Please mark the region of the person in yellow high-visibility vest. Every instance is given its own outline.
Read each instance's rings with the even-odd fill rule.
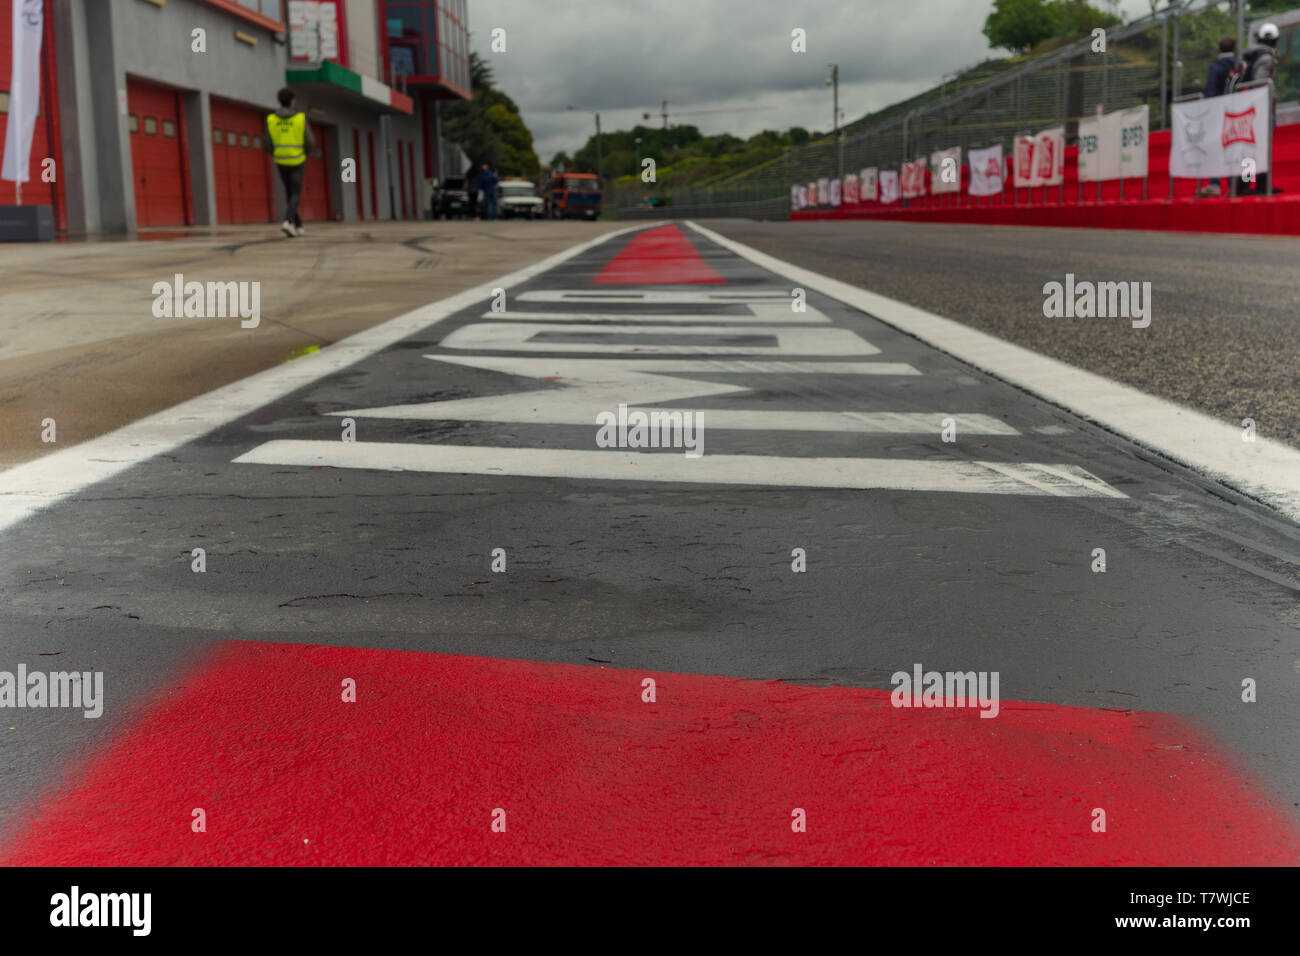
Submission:
[[[295,94],[290,88],[282,88],[278,93],[279,109],[267,115],[266,124],[268,134],[265,148],[272,156],[286,193],[286,207],[281,229],[290,238],[304,233],[298,209],[302,190],[306,159],[316,145],[304,112],[295,109]]]

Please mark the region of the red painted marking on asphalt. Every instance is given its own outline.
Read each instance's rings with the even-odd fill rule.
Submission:
[[[1300,857],[1296,824],[1243,780],[1183,720],[1167,716],[1006,702],[995,719],[981,719],[973,709],[895,710],[886,691],[807,687],[726,678],[409,652],[263,643],[226,643],[160,699],[41,809],[0,863],[50,865],[269,864],[1294,864]],[[1107,811],[1107,833],[1090,831],[1095,807]],[[657,703],[642,703],[642,681],[656,679]],[[793,809],[806,811],[807,833],[791,832]],[[193,809],[206,810],[206,833],[191,832]],[[357,702],[341,702],[341,684],[356,679]],[[496,808],[505,810],[506,832],[491,831]]]
[[[725,279],[706,263],[697,249],[673,223],[641,232],[609,261],[601,272],[591,281],[595,284],[633,284],[637,285],[726,283]]]

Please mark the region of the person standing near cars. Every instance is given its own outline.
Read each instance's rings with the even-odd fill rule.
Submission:
[[[303,234],[299,210],[307,154],[315,148],[315,142],[304,113],[295,109],[295,93],[287,87],[279,90],[277,97],[280,105],[275,112],[268,114],[266,124],[268,134],[265,149],[271,154],[285,191],[286,199],[285,214],[280,228],[290,238]]]
[[[494,171],[485,163],[482,167],[479,179],[479,187],[483,193],[483,200],[484,220],[497,220],[497,187],[498,179]]]

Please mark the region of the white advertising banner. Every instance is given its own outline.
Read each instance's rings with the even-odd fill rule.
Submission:
[[[12,0],[12,57],[7,124],[0,177],[19,183],[28,181],[31,150],[35,123],[39,107],[40,85],[39,68],[44,22],[44,6],[42,0]]]
[[[791,208],[796,210],[800,208],[799,202],[800,198],[800,187],[797,185],[791,185],[791,191],[790,202]]]
[[[1014,187],[1018,188],[1031,187],[1038,184],[1035,175],[1034,153],[1035,137],[1024,135],[1014,137],[1014,154],[1012,167]]]
[[[802,209],[807,208],[809,204],[808,186],[799,186],[799,208]]]
[[[858,204],[860,201],[860,183],[859,176],[853,172],[845,176],[843,202],[846,204]]]
[[[1148,172],[1149,106],[1145,105],[1111,114],[1118,118],[1116,122],[1119,176],[1126,178],[1145,178]]]
[[[860,178],[860,195],[862,201],[876,201],[878,193],[877,190],[878,168],[874,167],[861,169]]]
[[[1062,125],[1041,131],[1035,138],[1033,152],[1034,174],[1037,185],[1057,185],[1063,183],[1064,178],[1065,130]]]
[[[961,151],[960,147],[934,151],[930,156],[931,172],[931,194],[939,194],[960,192],[961,184]]]
[[[900,193],[899,178],[899,172],[891,170],[879,172],[880,203],[892,203],[898,201]]]
[[[908,198],[915,198],[925,195],[925,181],[926,163],[923,159],[909,163],[903,163],[900,178],[900,184],[902,196]]]
[[[807,193],[807,206],[816,206],[819,202],[817,191],[817,183],[810,181],[806,187]]]
[[[1079,179],[1085,182],[1122,178],[1143,178],[1148,173],[1149,108],[1144,105],[1139,107],[1081,120],[1079,124]]]
[[[840,206],[843,200],[842,189],[842,183],[840,179],[836,178],[830,182],[830,206],[835,207]]]
[[[828,178],[820,178],[817,182],[817,201],[818,205],[826,206],[830,204],[830,187]]]
[[[970,173],[969,194],[973,196],[988,196],[1001,194],[1003,187],[1003,153],[1001,144],[986,149],[969,151]]]
[[[1172,104],[1171,176],[1182,178],[1203,178],[1236,177],[1249,170],[1251,160],[1255,173],[1270,172],[1270,105],[1268,88],[1262,87],[1224,96]]]

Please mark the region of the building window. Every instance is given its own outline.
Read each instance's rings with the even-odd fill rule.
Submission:
[[[226,131],[226,143],[233,148],[238,146],[238,137],[236,131]]]
[[[284,21],[281,0],[205,0],[209,5],[217,7],[259,26],[279,32],[284,30]]]
[[[214,128],[212,132],[212,140],[215,145],[223,145],[223,134],[221,129]]]
[[[240,134],[240,146],[243,148],[248,148],[250,144],[250,140],[248,134],[244,133],[245,134]]]
[[[139,126],[138,118],[136,114],[129,114],[129,133],[137,133]]]
[[[262,150],[262,140],[260,136],[255,136],[252,141],[254,150]]]
[[[144,133],[147,135],[154,135],[157,131],[157,122],[156,118],[146,116],[144,119]]]
[[[176,133],[175,125],[173,121],[164,119],[162,122],[162,132],[165,137],[174,138]]]

